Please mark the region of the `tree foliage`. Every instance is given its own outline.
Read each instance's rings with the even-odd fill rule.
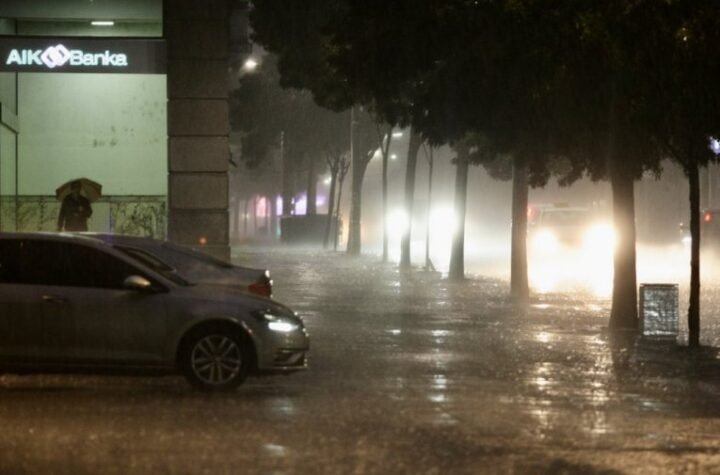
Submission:
[[[264,57],[260,68],[254,73],[245,74],[241,79],[238,89],[234,91],[231,100],[231,121],[233,128],[241,133],[242,157],[248,167],[254,167],[266,160],[269,154],[281,148],[287,167],[296,170],[323,170],[326,154],[340,154],[349,149],[349,114],[336,112],[317,106],[309,92],[292,88],[284,89],[280,86],[280,76],[277,70],[277,62],[275,56],[269,55]]]
[[[711,0],[610,0],[599,2],[576,0],[431,0],[420,2],[413,0],[266,0],[255,7],[266,22],[256,35],[274,50],[281,51],[282,79],[309,88],[319,102],[335,106],[362,103],[387,122],[407,124],[433,144],[453,144],[464,162],[483,163],[492,171],[507,176],[508,163],[496,160],[498,156],[512,156],[514,168],[521,163],[530,184],[543,185],[553,174],[565,185],[583,176],[612,182],[614,220],[620,237],[616,253],[611,326],[637,328],[634,204],[633,182],[649,170],[659,174],[662,159],[670,156],[683,166],[691,181],[691,214],[697,225],[697,170],[712,158],[707,148],[708,137],[720,133],[720,98],[716,84],[720,74],[717,46],[720,35],[720,5]],[[270,27],[270,13],[284,19]],[[696,256],[693,252],[693,273],[697,273]]]

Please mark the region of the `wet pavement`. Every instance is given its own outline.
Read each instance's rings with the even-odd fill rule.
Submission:
[[[720,361],[712,347],[693,353],[672,341],[644,341],[606,332],[609,302],[575,293],[543,295],[526,308],[513,305],[507,298],[507,282],[475,276],[463,284],[451,284],[436,275],[419,272],[404,275],[370,257],[358,259],[319,252],[239,248],[234,251],[245,264],[269,266],[275,280],[275,297],[302,314],[313,338],[309,371],[303,373],[250,380],[236,392],[219,395],[196,394],[179,378],[132,378],[4,375],[0,379],[0,473],[458,474],[497,473],[598,474],[640,473],[720,474]],[[711,313],[703,336],[705,343],[718,341],[716,318]],[[706,309],[720,306],[719,292],[707,289]]]

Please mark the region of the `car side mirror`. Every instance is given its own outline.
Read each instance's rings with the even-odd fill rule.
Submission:
[[[128,289],[140,291],[145,292],[152,291],[153,287],[152,283],[147,279],[141,276],[135,275],[131,275],[126,278],[123,283],[123,287]]]

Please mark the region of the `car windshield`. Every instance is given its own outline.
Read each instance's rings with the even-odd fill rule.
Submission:
[[[589,221],[590,217],[587,211],[583,210],[555,210],[551,211],[547,211],[542,214],[541,221],[541,225],[560,226],[584,225]]]
[[[137,249],[119,246],[115,246],[115,248],[134,260],[139,262],[176,284],[184,286],[189,286],[191,283],[179,275],[175,269],[167,264],[163,261],[155,256],[146,252]]]
[[[185,255],[217,267],[228,268],[233,268],[232,264],[226,262],[199,251],[190,248],[167,242],[164,242],[163,245],[166,249]]]

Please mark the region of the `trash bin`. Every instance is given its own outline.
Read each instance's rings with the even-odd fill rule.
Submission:
[[[677,284],[640,284],[640,297],[639,301],[641,326],[643,336],[650,337],[677,337],[679,324],[679,292]]]

